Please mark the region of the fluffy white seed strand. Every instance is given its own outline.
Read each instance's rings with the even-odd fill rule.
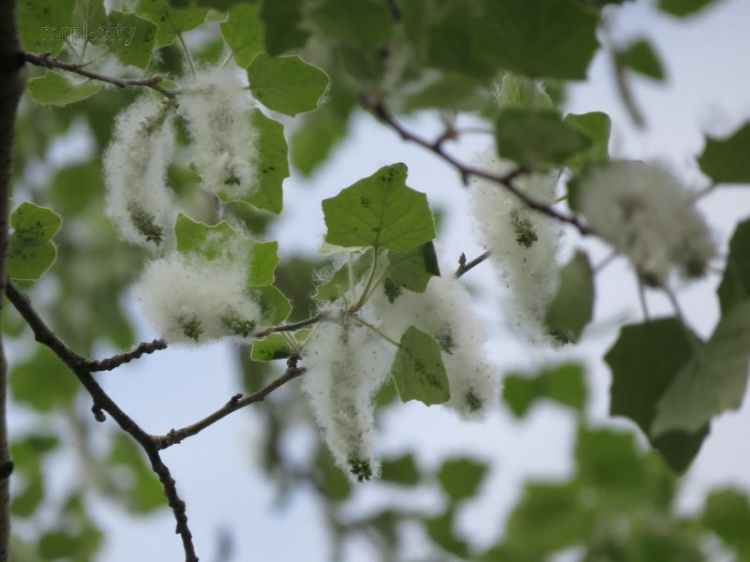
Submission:
[[[490,261],[499,275],[502,284],[509,288],[511,293],[507,308],[510,321],[517,330],[533,343],[554,343],[552,338],[548,336],[544,321],[547,307],[554,295],[559,282],[556,265],[556,257],[562,231],[556,223],[547,217],[530,210],[510,192],[494,182],[480,180],[471,187],[470,203],[482,244],[490,253]],[[522,176],[515,180],[515,185],[535,200],[544,203],[552,203],[555,198],[556,179],[554,174],[533,174]],[[509,172],[511,166],[488,154],[486,168],[498,174]]]
[[[175,252],[163,258],[152,261],[145,269],[139,281],[134,288],[134,293],[150,323],[155,327],[163,339],[170,343],[197,346],[225,337],[239,335],[260,322],[260,307],[246,294],[247,270],[232,263],[219,260],[209,261]]]
[[[324,322],[317,325],[312,336],[305,346],[302,357],[306,370],[302,385],[310,400],[311,407],[336,462],[349,476],[351,480],[364,480],[379,473],[380,462],[375,449],[375,436],[373,395],[382,385],[388,373],[396,348],[388,349],[389,344],[372,332],[350,320],[344,325],[334,322]]]
[[[180,96],[180,114],[185,117],[192,142],[192,155],[206,189],[217,194],[222,193],[233,198],[241,198],[251,193],[256,185],[256,152],[255,133],[251,125],[249,111],[253,107],[249,96],[233,69],[203,69],[192,82],[184,85],[185,93]]]
[[[152,247],[159,244],[171,225],[175,214],[171,194],[165,183],[167,169],[174,151],[174,134],[171,114],[163,105],[148,96],[143,96],[118,115],[112,142],[103,157],[104,176],[106,185],[105,208],[106,215],[113,222],[122,238],[131,243]]]
[[[684,188],[676,177],[659,165],[637,161],[620,161],[592,170],[580,184],[580,209],[595,232],[610,243],[616,250],[629,258],[637,270],[650,285],[664,285],[671,271],[676,269],[683,277],[700,277],[705,273],[708,262],[715,254],[715,245],[705,221],[695,208],[693,196]]]

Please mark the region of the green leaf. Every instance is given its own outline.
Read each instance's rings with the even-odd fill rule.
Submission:
[[[566,166],[574,171],[578,171],[587,166],[609,161],[609,152],[608,148],[611,130],[611,120],[607,114],[602,112],[592,112],[584,114],[569,114],[565,117],[564,122],[588,136],[592,143],[590,147],[574,155],[566,161]]]
[[[440,351],[440,346],[433,337],[411,325],[404,333],[394,360],[391,373],[396,383],[402,401],[418,400],[427,405],[440,404],[450,400],[450,391],[447,377]]]
[[[726,139],[720,139],[708,137],[706,141],[706,146],[703,153],[698,160],[702,171],[717,183],[750,183],[750,159],[746,157],[750,152],[750,123],[746,123]]]
[[[251,358],[254,361],[269,361],[288,358],[292,351],[286,338],[280,334],[272,334],[264,338],[252,341]],[[297,342],[302,342],[310,335],[311,329],[303,329],[294,333],[293,336]]]
[[[565,343],[577,342],[585,326],[592,318],[594,299],[594,292],[593,273],[587,255],[580,250],[560,272],[560,285],[554,298],[547,309],[546,322],[549,332],[559,340]]]
[[[497,103],[500,107],[533,108],[554,109],[554,105],[549,95],[545,92],[531,79],[524,76],[520,76],[510,72],[506,72],[503,77],[497,99]]]
[[[259,2],[254,4],[236,4],[230,9],[228,19],[221,24],[221,32],[224,39],[232,51],[237,65],[243,68],[247,68],[258,54],[265,50],[264,28],[261,19],[261,12],[262,6]]]
[[[14,493],[12,499],[10,508],[13,516],[25,518],[32,516],[44,499],[45,495],[44,478],[40,466],[36,467],[26,471],[23,477],[23,485],[20,491]]]
[[[635,492],[645,490],[647,481],[644,466],[636,450],[634,434],[607,429],[588,429],[580,426],[575,449],[575,455],[579,468],[580,479],[588,485],[595,487],[605,494],[620,494],[633,497]]]
[[[13,279],[35,280],[42,276],[55,261],[57,253],[55,245],[50,241],[60,228],[62,221],[60,217],[50,209],[26,202],[15,209],[11,215],[10,222],[14,230],[11,236],[8,251],[8,276]]]
[[[204,23],[209,10],[207,7],[184,8],[170,7],[168,0],[140,0],[136,10],[137,15],[148,20],[157,26],[154,47],[161,48],[172,44],[178,35],[196,28]]]
[[[349,0],[321,0],[310,12],[309,17],[318,34],[330,40],[340,44],[354,45],[365,48],[373,48],[384,42],[390,35],[392,20],[385,3],[375,0],[359,0],[354,10]]]
[[[724,314],[750,297],[750,219],[737,225],[729,245],[729,252],[723,277],[717,291],[721,307],[722,314]]]
[[[248,282],[249,287],[258,287],[270,285],[274,282],[274,272],[279,261],[277,253],[278,243],[274,241],[268,242],[255,242],[224,221],[212,226],[193,220],[183,214],[179,214],[175,226],[175,234],[177,251],[184,254],[196,254],[209,261],[221,258],[249,263]]]
[[[423,519],[424,525],[428,535],[434,543],[448,552],[464,559],[469,557],[469,546],[466,541],[457,537],[453,529],[454,510],[450,507],[446,512],[435,517],[427,518]]]
[[[717,1],[715,0],[660,0],[659,4],[659,8],[664,12],[677,17],[686,17],[691,16],[706,8]]]
[[[611,416],[625,416],[634,421],[649,438],[653,447],[661,453],[673,469],[679,471],[685,470],[697,454],[708,432],[707,425],[693,435],[680,431],[673,431],[658,437],[651,436],[651,427],[656,414],[657,403],[674,382],[679,372],[687,366],[695,354],[695,348],[684,326],[676,318],[665,318],[642,324],[623,327],[616,343],[604,357],[612,372],[610,412]]]
[[[596,34],[599,18],[598,11],[584,7],[578,0],[485,0],[485,14],[476,30],[477,38],[475,56],[491,65],[536,78],[554,78],[566,80],[581,80],[586,78],[587,68],[598,46]]]
[[[702,518],[703,524],[721,538],[723,542],[733,549],[745,559],[750,558],[750,535],[747,531],[750,527],[750,504],[747,495],[738,490],[726,488],[716,490],[712,490],[708,497]]]
[[[349,264],[346,262],[338,268],[327,281],[317,285],[313,299],[333,302],[345,294],[350,288]],[[352,276],[355,284],[359,282],[363,277],[372,267],[373,253],[372,249],[368,249],[361,255],[355,258],[348,256],[353,260],[352,265]]]
[[[379,169],[375,174],[357,182],[337,195],[322,202],[327,229],[326,242],[346,247],[366,247],[383,248],[399,252],[405,252],[420,244],[430,241],[435,237],[434,221],[425,195],[406,186],[407,167],[403,164],[396,164]]]
[[[575,154],[588,148],[593,144],[589,136],[576,127],[564,122],[556,111],[552,110],[521,108],[503,108],[496,121],[496,138],[498,152],[501,158],[513,160],[530,168],[563,164]]]
[[[301,27],[303,20],[303,8],[304,0],[262,0],[261,17],[264,23],[266,52],[273,56],[282,54],[290,50],[303,47],[310,36],[309,32]]]
[[[254,287],[249,290],[252,297],[259,305],[261,309],[261,322],[266,325],[278,325],[288,318],[292,311],[291,304],[284,294],[276,287],[272,285],[265,285],[267,286]]]
[[[62,224],[62,220],[60,216],[52,210],[48,208],[39,206],[29,202],[24,202],[13,211],[10,218],[10,224],[14,230],[13,235],[28,243],[41,243],[51,240],[59,230]]]
[[[107,38],[105,44],[124,66],[131,65],[144,69],[149,65],[155,45],[157,27],[151,22],[132,13],[121,12],[113,10],[108,15],[108,26],[124,31],[125,35],[121,37]]]
[[[557,367],[544,369],[537,373],[532,377],[522,374],[510,374],[505,377],[503,383],[503,398],[515,416],[519,418],[523,417],[534,403],[542,399],[547,399],[570,407],[579,412],[584,412],[587,396],[587,392],[583,366],[576,364],[564,364]]]
[[[747,387],[748,361],[750,357],[750,300],[746,300],[723,316],[709,341],[680,372],[674,382],[657,403],[657,414],[650,430],[657,436],[673,430],[680,430],[690,433],[699,432],[713,416],[731,409],[739,409]]]
[[[288,151],[282,124],[267,117],[259,110],[254,110],[252,114],[253,128],[257,133],[258,159],[257,164],[259,186],[243,201],[257,208],[278,214],[283,210],[283,180],[289,176]]]
[[[387,255],[389,263],[387,279],[397,287],[403,287],[411,291],[422,293],[426,290],[429,281],[432,276],[441,276],[434,244],[430,241],[415,247],[404,253],[389,251]]]
[[[40,412],[51,412],[64,406],[71,404],[80,387],[76,378],[53,352],[42,346],[38,346],[35,354],[27,361],[15,365],[10,371],[10,386],[14,399]]]
[[[106,24],[106,12],[102,0],[76,0],[72,20],[75,24],[81,26],[86,25],[86,29],[93,31]]]
[[[320,69],[305,62],[297,56],[289,56],[273,58],[262,52],[256,56],[247,71],[251,91],[255,98],[268,108],[292,116],[301,113],[316,110],[329,85],[329,79],[326,73]]]
[[[74,22],[72,18],[76,0],[19,0],[17,10],[18,10],[17,21],[21,40],[27,52],[48,52],[54,57],[61,51],[66,39],[76,42],[81,40],[82,28],[76,28],[75,32],[71,29],[71,25],[82,25],[84,22]]]
[[[404,486],[415,486],[419,483],[420,477],[413,455],[409,453],[396,458],[387,459],[383,459],[381,467],[381,480],[392,483]]]
[[[483,96],[483,92],[480,84],[469,79],[465,76],[456,74],[447,74],[428,84],[420,90],[405,97],[402,108],[405,113],[426,109],[467,110],[474,109],[478,106],[486,105],[486,101]]]
[[[444,461],[439,470],[437,477],[443,489],[453,503],[472,497],[476,494],[487,471],[486,463],[478,462],[470,458],[453,458]]]
[[[621,63],[626,67],[640,74],[662,82],[665,78],[665,73],[662,65],[650,42],[646,40],[642,39],[636,41],[631,44],[622,52],[617,55],[621,58]]]
[[[82,101],[97,93],[102,88],[99,83],[92,81],[87,81],[76,84],[54,71],[47,71],[44,76],[29,80],[27,87],[32,98],[39,103],[49,105],[64,106]]]
[[[109,454],[109,463],[125,472],[126,478],[121,477],[116,479],[117,483],[123,487],[122,496],[128,509],[135,513],[149,513],[166,506],[162,487],[157,476],[146,463],[142,452],[129,435],[119,433],[113,438],[112,448]]]

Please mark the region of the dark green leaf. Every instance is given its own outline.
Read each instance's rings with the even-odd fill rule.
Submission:
[[[469,546],[466,541],[457,537],[453,529],[454,510],[449,508],[446,512],[438,516],[424,519],[425,528],[429,537],[434,543],[442,548],[446,551],[460,558],[468,558],[469,552]]]
[[[292,311],[291,304],[284,294],[276,287],[272,285],[265,285],[267,286],[253,287],[250,292],[254,299],[259,305],[261,309],[261,320],[263,324],[271,326],[279,324],[288,318]]]
[[[576,0],[485,0],[485,15],[476,31],[477,37],[475,56],[484,60],[493,67],[499,66],[511,71],[536,78],[554,78],[568,80],[585,80],[589,63],[598,47],[596,36],[599,15],[597,11],[584,7]]]
[[[74,22],[72,18],[76,0],[19,0],[17,21],[21,40],[26,50],[32,52],[48,52],[53,56],[58,55],[65,43],[66,39],[74,43],[83,42],[83,22]],[[75,31],[71,30],[71,25],[78,26]]]
[[[151,22],[132,13],[121,12],[113,10],[108,15],[108,25],[125,34],[107,38],[105,41],[106,45],[117,57],[124,66],[131,65],[144,69],[149,65],[155,45],[157,27]]]
[[[413,248],[407,252],[401,253],[389,251],[388,256],[389,265],[387,278],[397,287],[403,287],[411,291],[422,293],[426,290],[429,281],[432,276],[440,276],[438,261],[433,242],[431,241]]]
[[[76,103],[85,100],[98,92],[102,88],[99,83],[92,81],[86,81],[75,84],[65,77],[53,71],[49,71],[44,76],[29,80],[27,87],[32,98],[40,104],[62,106]]]
[[[651,427],[656,414],[656,405],[667,390],[675,381],[679,372],[687,366],[695,354],[695,348],[686,330],[676,318],[666,318],[638,325],[624,326],[616,343],[604,357],[612,372],[611,402],[610,414],[614,416],[625,416],[634,421],[649,438],[653,447],[660,451],[674,470],[683,471],[698,453],[709,428],[705,426],[693,435],[680,431],[672,431],[656,438],[651,435]]]
[[[384,2],[375,0],[359,0],[354,10],[349,0],[321,0],[311,11],[309,17],[315,28],[317,33],[326,38],[341,44],[348,44],[368,48],[374,48],[386,40],[390,34],[392,19]]]
[[[723,277],[717,291],[721,307],[722,314],[728,313],[731,309],[740,304],[750,296],[750,219],[737,225],[729,245],[729,252]]]
[[[665,77],[665,73],[661,63],[650,42],[642,39],[634,42],[618,55],[621,59],[623,65],[628,68],[643,75],[659,81],[663,81]]]
[[[675,380],[660,399],[657,405],[657,414],[651,429],[654,435],[661,435],[673,430],[680,430],[689,433],[699,433],[712,417],[725,411],[739,409],[747,387],[748,361],[750,357],[750,300],[746,300],[723,316],[705,347],[701,347],[689,363],[683,367]]]
[[[50,412],[63,406],[71,404],[80,387],[76,378],[53,352],[42,346],[37,346],[35,355],[28,361],[14,365],[10,373],[10,386],[14,399],[40,412]]]
[[[575,451],[575,456],[578,463],[580,477],[586,484],[600,489],[602,493],[611,494],[618,493],[631,496],[646,489],[646,474],[642,463],[636,450],[634,437],[632,433],[621,432],[608,429],[588,429],[582,426],[579,430]]]
[[[300,26],[303,19],[303,8],[304,0],[262,0],[261,16],[265,29],[265,41],[266,51],[273,56],[282,54],[292,49],[303,47],[311,34]]]
[[[750,535],[748,531],[750,527],[750,503],[746,494],[730,488],[712,490],[707,499],[702,519],[705,526],[714,532],[730,547],[734,549],[745,559],[750,558]]]
[[[258,54],[264,51],[265,45],[263,23],[261,19],[261,13],[262,6],[259,2],[254,4],[237,4],[230,9],[228,19],[221,24],[221,32],[227,44],[232,50],[236,64],[243,68],[247,68]]]
[[[472,497],[476,494],[487,471],[487,464],[468,458],[453,458],[444,461],[437,475],[443,489],[453,503]]]
[[[257,133],[258,156],[257,169],[259,173],[258,186],[244,201],[257,208],[278,214],[282,211],[283,203],[283,192],[282,188],[284,179],[289,177],[289,168],[286,143],[282,124],[267,117],[259,110],[254,110],[252,116],[253,125]]]
[[[589,165],[607,162],[609,158],[609,143],[611,128],[611,120],[607,114],[602,112],[592,112],[584,114],[569,114],[565,117],[564,122],[588,136],[592,143],[589,148],[576,154],[566,162],[566,166],[572,170],[577,171]]]
[[[401,339],[400,345],[394,360],[391,373],[396,383],[402,401],[418,400],[427,405],[440,404],[450,400],[450,389],[440,350],[440,346],[433,337],[411,325],[404,333]]]
[[[383,459],[381,469],[381,480],[405,486],[416,486],[421,478],[412,454],[406,454],[396,458]]]
[[[406,186],[407,167],[403,164],[395,164],[380,169],[370,177],[361,180],[340,192],[337,196],[324,200],[322,204],[327,228],[326,242],[346,247],[368,247],[383,248],[399,252],[405,252],[420,244],[430,241],[435,237],[434,221],[425,195]]]
[[[198,27],[203,24],[209,11],[208,7],[197,7],[185,8],[171,7],[168,0],[139,0],[136,14],[154,23],[158,28],[155,37],[155,47],[160,48],[170,45],[174,42],[178,35]]]
[[[747,123],[725,139],[720,139],[708,137],[706,141],[706,146],[703,153],[699,158],[699,163],[702,171],[717,183],[750,183],[750,160],[747,156],[750,152],[750,123]]]
[[[260,52],[255,58],[247,71],[251,91],[255,97],[269,109],[283,113],[290,116],[317,109],[321,99],[326,92],[329,84],[329,78],[322,70],[305,62],[297,56],[289,56],[274,58]]]
[[[586,403],[587,393],[583,366],[575,364],[564,364],[557,367],[543,370],[532,377],[521,374],[510,374],[505,377],[503,383],[503,398],[517,418],[523,417],[534,403],[541,399],[547,399],[570,407],[579,412],[583,412]]]
[[[692,16],[716,2],[716,0],[660,0],[659,4],[659,8],[664,12],[677,17],[685,17]]]
[[[594,292],[593,273],[587,255],[579,251],[560,272],[560,285],[554,298],[547,309],[546,322],[549,332],[556,338],[564,343],[577,342],[584,328],[592,318],[594,299]]]
[[[588,148],[592,143],[590,137],[578,128],[563,121],[555,110],[515,108],[506,108],[501,110],[496,122],[496,136],[498,152],[501,158],[513,160],[530,168],[563,164],[576,154]]]

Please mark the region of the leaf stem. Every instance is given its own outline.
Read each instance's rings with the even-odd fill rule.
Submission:
[[[189,66],[193,78],[196,78],[197,75],[195,66],[191,55],[184,40],[183,36],[181,32],[177,32],[177,37],[185,56]]]
[[[352,318],[363,326],[369,329],[381,337],[386,341],[399,348],[401,347],[400,343],[390,337],[381,330],[375,326],[366,321],[357,315],[352,315]]]
[[[370,295],[370,290],[373,285],[373,282],[377,269],[378,260],[380,251],[376,248],[374,248],[373,260],[370,273],[360,298],[355,307],[356,309],[360,309],[364,305],[368,299]]]

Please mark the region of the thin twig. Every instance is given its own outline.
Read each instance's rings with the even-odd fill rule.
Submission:
[[[169,90],[159,85],[163,80],[161,76],[155,76],[145,79],[124,79],[108,76],[86,69],[87,64],[77,64],[59,60],[54,58],[48,53],[30,53],[26,52],[23,55],[25,61],[34,65],[51,69],[58,69],[74,73],[88,78],[94,80],[114,85],[120,88],[133,87],[147,87],[159,92],[169,99],[174,100],[180,92],[176,90]]]
[[[249,395],[236,394],[222,407],[195,423],[179,429],[173,429],[163,436],[157,436],[153,438],[158,445],[159,449],[165,449],[179,443],[189,437],[196,435],[230,414],[251,404],[263,401],[271,392],[303,374],[305,369],[298,367],[299,356],[292,356],[288,359],[286,372],[261,389]]]
[[[138,442],[146,454],[153,470],[159,478],[176,521],[176,531],[182,539],[186,562],[198,562],[188,523],[185,504],[178,494],[175,481],[160,456],[158,441],[144,430],[115,403],[97,382],[88,368],[93,362],[76,353],[50,329],[34,309],[28,297],[20,292],[11,282],[7,282],[5,292],[9,300],[32,329],[37,341],[50,349],[70,368],[93,399],[92,410],[98,422],[105,420],[104,412],[110,415],[121,428]]]
[[[87,360],[85,367],[89,372],[106,371],[111,371],[130,361],[137,359],[146,354],[150,354],[167,348],[167,344],[164,340],[156,339],[150,342],[143,342],[130,351],[116,355],[106,359],[98,360]]]
[[[459,259],[459,265],[454,273],[454,277],[457,279],[490,257],[490,251],[486,251],[480,255],[476,258],[472,260],[467,262],[465,254],[462,253]]]
[[[329,313],[324,311],[306,319],[297,322],[265,328],[258,331],[253,334],[252,338],[263,338],[274,333],[295,331],[300,329],[317,323],[325,319],[329,316]]]
[[[577,216],[564,213],[544,203],[534,200],[516,186],[513,182],[516,178],[527,173],[526,169],[521,166],[505,174],[497,175],[475,167],[468,166],[444,151],[442,137],[435,142],[431,142],[414,134],[401,125],[387,109],[383,103],[374,99],[368,95],[361,95],[361,104],[371,111],[378,118],[397,133],[403,140],[417,144],[432,152],[454,168],[460,175],[464,185],[468,185],[469,177],[478,177],[497,183],[509,191],[519,199],[528,207],[561,222],[572,225],[583,235],[593,234],[591,229],[582,223]]]

